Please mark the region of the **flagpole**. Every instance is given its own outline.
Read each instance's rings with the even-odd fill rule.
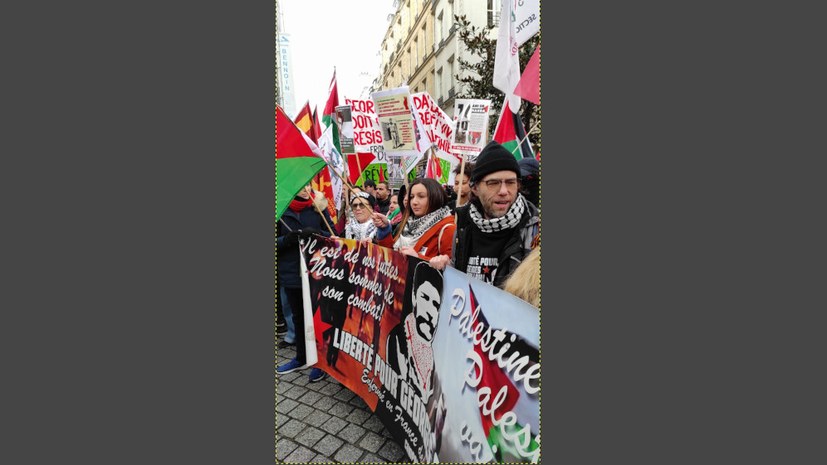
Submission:
[[[525,142],[529,135],[530,134],[537,128],[540,123],[539,119],[530,130],[526,133],[525,138],[524,136],[522,140],[520,140],[516,147],[511,153],[514,154],[521,146],[523,142]]]
[[[330,225],[321,210],[316,204],[315,199],[315,195],[310,187],[305,187],[305,190],[310,196],[311,201],[316,210],[319,214],[327,227],[332,236],[337,235],[333,231]]]

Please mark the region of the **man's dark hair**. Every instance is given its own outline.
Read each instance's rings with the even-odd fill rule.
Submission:
[[[378,185],[383,184],[387,187],[390,194],[390,187],[389,182],[385,181],[381,181],[375,184],[378,188]]]
[[[426,188],[428,199],[428,214],[444,206],[447,202],[447,195],[442,185],[434,179],[430,178],[419,178],[409,185],[411,190],[408,194],[408,207],[409,213],[412,217],[413,213],[411,206],[410,192],[412,192],[415,185],[421,184]]]
[[[412,280],[412,295],[411,297],[414,303],[416,300],[416,291],[422,283],[427,282],[431,283],[437,290],[441,297],[443,288],[443,277],[440,271],[430,266],[428,262],[423,261],[416,264],[414,270]]]
[[[371,187],[375,189],[376,187],[376,183],[371,179],[366,179],[363,183],[363,187]]]

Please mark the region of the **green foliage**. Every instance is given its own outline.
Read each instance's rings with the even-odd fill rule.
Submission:
[[[467,98],[490,99],[492,103],[492,115],[499,115],[504,97],[504,94],[493,86],[493,75],[496,51],[497,37],[494,33],[494,27],[490,26],[482,27],[472,26],[466,17],[463,15],[454,17],[460,41],[469,53],[478,59],[469,61],[461,57],[457,59],[460,66],[460,73],[455,76],[456,80],[462,83],[458,98]],[[541,116],[540,107],[523,99],[520,110],[520,114],[527,132],[539,121]],[[520,66],[521,72],[530,59],[541,39],[541,34],[537,34],[520,47]],[[541,123],[535,131],[528,136],[536,152],[540,151],[541,137]],[[496,126],[497,118],[492,116],[489,121],[489,135],[493,135]]]

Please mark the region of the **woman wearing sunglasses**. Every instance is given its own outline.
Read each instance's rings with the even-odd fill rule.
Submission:
[[[350,201],[350,207],[353,214],[348,220],[344,228],[344,237],[348,239],[365,240],[372,241],[376,235],[377,229],[374,219],[375,198],[364,192],[354,192]]]
[[[425,178],[414,181],[410,186],[410,193],[407,198],[407,205],[404,211],[408,216],[400,235],[396,241],[391,233],[390,221],[383,215],[377,216],[377,243],[386,247],[392,247],[400,252],[427,260],[440,254],[451,255],[452,241],[455,230],[454,218],[447,204],[447,196],[442,186],[435,179]]]

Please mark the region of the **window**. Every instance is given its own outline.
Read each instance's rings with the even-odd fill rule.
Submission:
[[[488,0],[487,5],[487,22],[488,26],[498,26],[500,17],[500,1],[494,0]]]
[[[442,41],[443,35],[443,13],[444,12],[440,11],[437,18],[436,42],[437,44]]]
[[[416,66],[419,62],[419,44],[418,37],[414,39],[413,50],[413,62]]]

